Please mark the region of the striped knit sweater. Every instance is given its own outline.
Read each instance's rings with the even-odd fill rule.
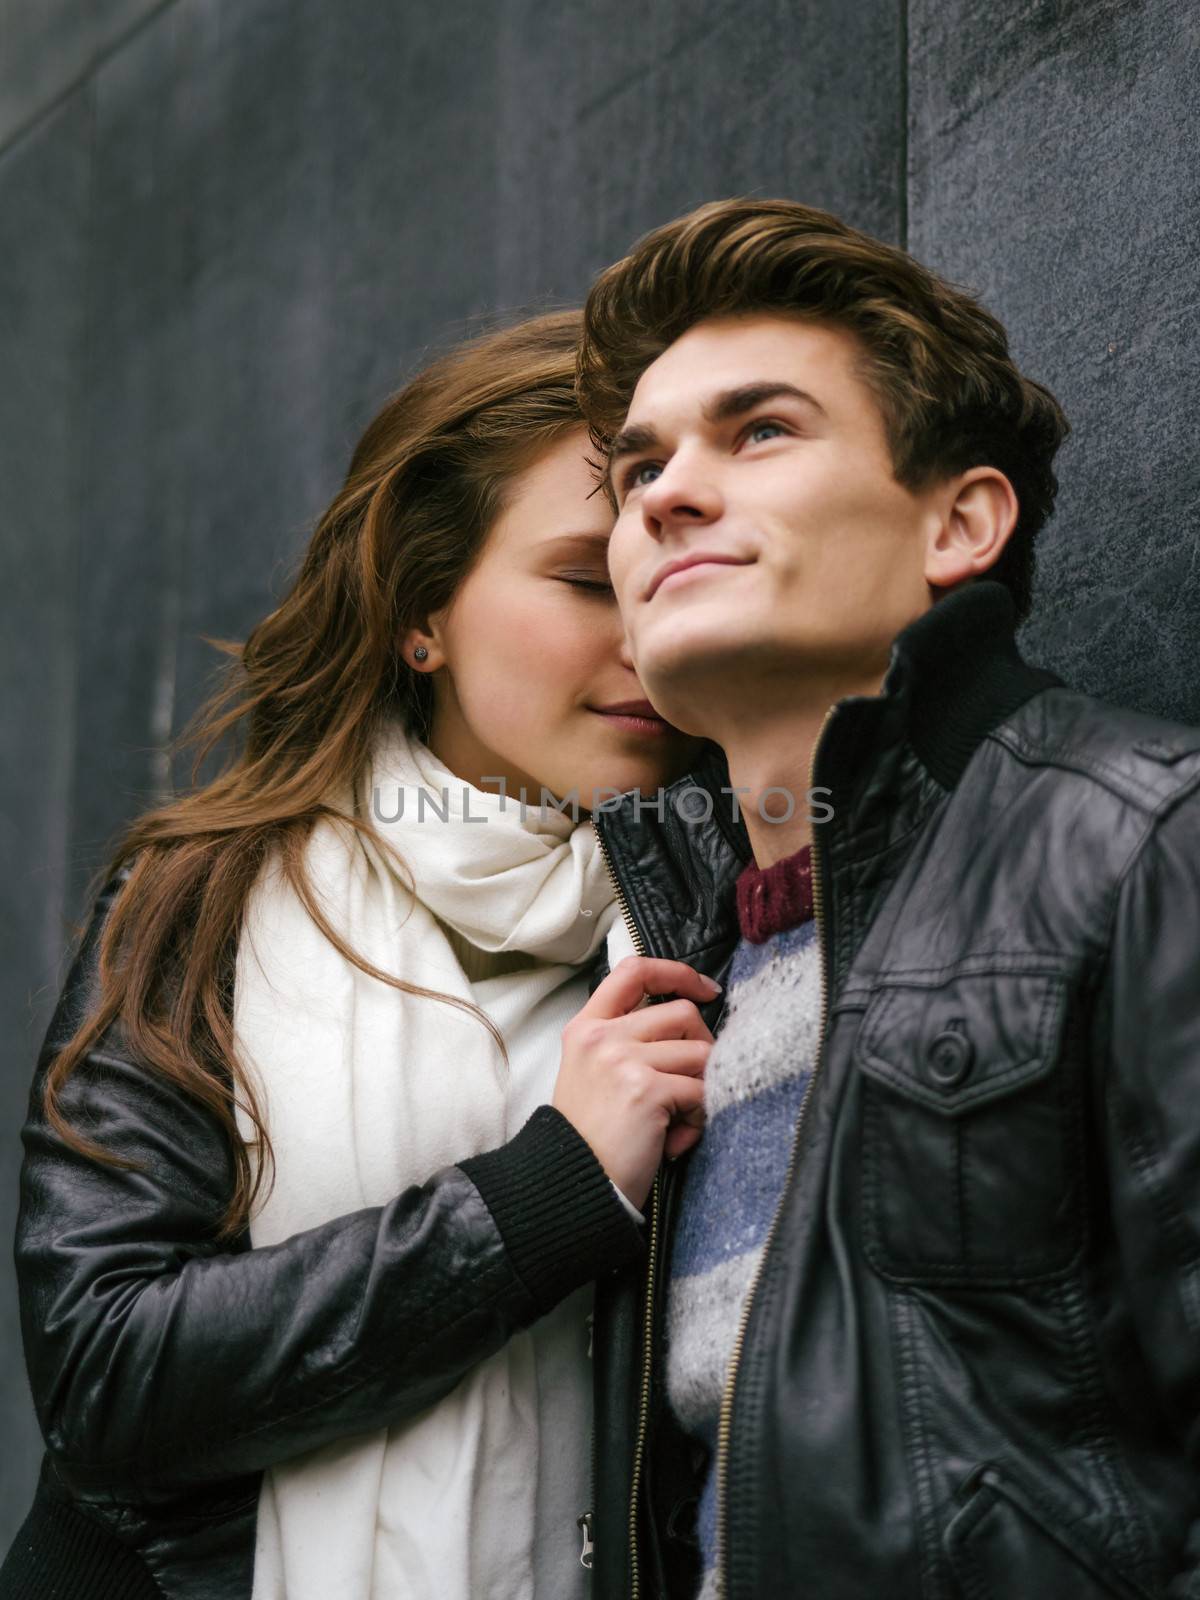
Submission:
[[[698,1529],[705,1571],[699,1600],[715,1596],[716,1485],[715,1450],[720,1406],[738,1326],[782,1188],[799,1107],[814,1062],[820,1024],[820,954],[813,915],[810,849],[805,848],[765,869],[746,868],[736,886],[741,937],[728,972],[726,1015],[706,1067],[706,1131],[688,1166],[671,1256],[667,1311],[667,1394],[682,1427],[709,1448],[709,1468],[700,1502]]]

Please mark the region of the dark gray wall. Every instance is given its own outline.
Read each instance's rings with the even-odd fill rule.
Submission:
[[[1200,140],[1200,10],[1188,0],[1030,0],[997,6],[992,0],[911,0],[908,88],[910,111],[909,246],[915,254],[946,275],[974,287],[1009,328],[1017,360],[1058,395],[1075,429],[1059,456],[1059,508],[1043,539],[1035,613],[1022,636],[1025,649],[1077,685],[1118,702],[1200,723],[1200,455],[1194,438],[1200,410],[1200,167],[1195,156]]]
[[[704,199],[749,191],[824,204],[978,290],[1009,323],[1020,359],[1060,394],[1078,429],[1063,455],[1063,510],[1047,537],[1040,605],[1027,637],[1054,666],[1090,689],[1200,720],[1200,697],[1190,669],[1200,629],[1192,559],[1199,499],[1189,429],[1196,387],[1197,179],[1186,154],[1200,131],[1194,94],[1200,47],[1188,0],[1025,0],[998,8],[976,1],[830,0],[670,0],[620,7],[607,0],[473,0],[453,6],[312,0],[59,0],[35,7],[0,0],[0,478],[3,482],[5,727],[0,934],[0,1237],[11,1237],[22,1108],[85,881],[117,827],[169,783],[160,744],[193,710],[215,658],[196,635],[241,636],[271,603],[371,413],[431,345],[466,331],[482,313],[577,299],[592,273],[648,227]],[[6,1259],[0,1282],[0,1548],[23,1513],[37,1453]]]

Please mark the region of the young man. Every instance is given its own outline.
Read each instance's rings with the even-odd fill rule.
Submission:
[[[1065,1600],[1200,1593],[1200,732],[1102,705],[1021,660],[1013,633],[1029,602],[1035,536],[1054,505],[1053,457],[1067,425],[1053,397],[1014,368],[1001,326],[968,296],[830,215],[784,201],[711,204],[653,233],[598,279],[587,306],[580,388],[617,512],[609,563],[639,675],[660,714],[720,748],[654,812],[640,796],[596,813],[641,952],[684,959],[727,984],[706,1080],[708,1127],[695,1155],[661,1173],[650,1209],[648,1273],[602,1284],[597,1308],[595,1568],[597,1600],[640,1595],[769,1600]]]

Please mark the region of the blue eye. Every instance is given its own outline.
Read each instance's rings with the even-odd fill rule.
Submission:
[[[752,440],[764,429],[774,430],[776,435],[784,432],[782,425],[772,420],[764,419],[764,420],[753,423],[748,431],[747,437]]]
[[[658,475],[662,469],[658,464],[650,462],[642,462],[631,465],[624,475],[622,485],[626,492],[634,488],[646,486],[648,482],[654,481],[653,477],[647,479],[643,475],[647,473]]]

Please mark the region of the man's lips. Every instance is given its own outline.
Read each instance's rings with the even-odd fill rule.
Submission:
[[[716,552],[697,551],[686,556],[680,557],[663,565],[653,576],[644,597],[646,601],[652,598],[665,581],[676,574],[698,566],[714,564],[731,565],[740,565],[749,564],[749,559]]]

